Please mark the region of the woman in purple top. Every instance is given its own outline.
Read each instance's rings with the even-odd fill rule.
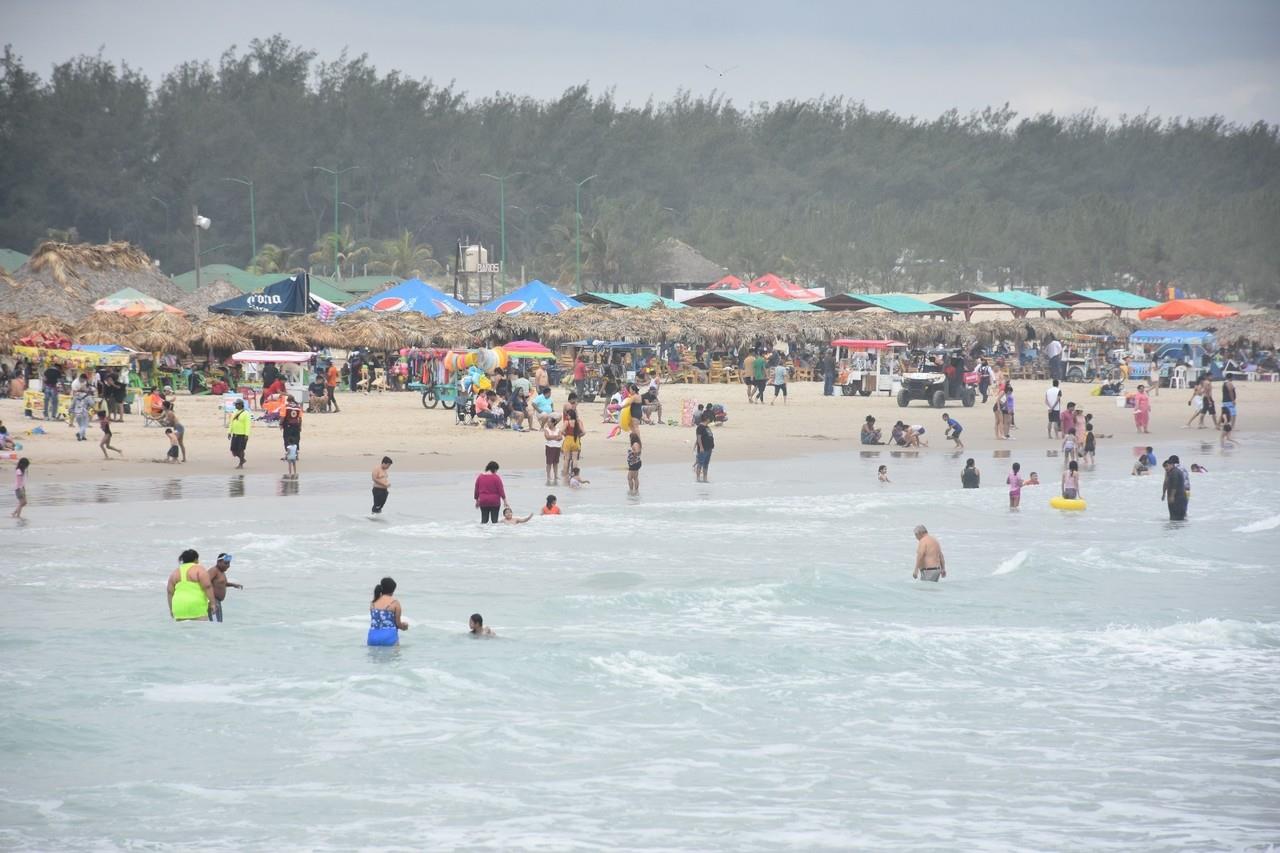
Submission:
[[[499,523],[499,509],[503,507],[509,507],[502,479],[497,473],[499,466],[496,461],[491,461],[486,465],[484,473],[477,476],[474,488],[475,505],[481,510],[482,523]]]

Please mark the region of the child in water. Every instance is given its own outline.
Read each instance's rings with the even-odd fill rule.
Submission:
[[[880,465],[877,473],[879,482],[886,483],[891,483],[887,473],[887,465]]]
[[[1068,470],[1063,474],[1061,486],[1062,497],[1071,500],[1080,498],[1079,467],[1078,462],[1074,461],[1069,462]]]
[[[561,511],[557,503],[557,497],[553,494],[547,495],[545,505],[541,510],[540,514],[544,516],[551,515],[560,515]]]
[[[1095,465],[1096,440],[1092,424],[1087,424],[1082,458],[1085,464],[1091,468]]]
[[[481,637],[495,637],[496,635],[491,629],[485,626],[482,615],[478,613],[474,613],[470,616],[469,623],[469,632],[472,636]]]
[[[1023,486],[1037,486],[1041,484],[1038,475],[1038,473],[1033,471],[1025,481],[1024,480]]]
[[[1074,464],[1076,457],[1076,431],[1074,428],[1065,434],[1062,446],[1062,454],[1064,467]]]
[[[569,479],[568,484],[570,488],[577,489],[589,484],[590,481],[582,478],[579,467],[573,467]]]
[[[287,473],[289,477],[297,477],[296,467],[298,456],[298,445],[294,444],[290,444],[286,448]]]
[[[515,518],[512,511],[509,506],[503,510],[503,515],[502,520],[504,524],[522,524],[528,522],[532,517],[532,513],[522,518]]]
[[[1007,477],[1007,483],[1009,487],[1009,502],[1010,508],[1018,508],[1020,504],[1021,489],[1024,484],[1024,480],[1020,475],[1020,463],[1014,462],[1012,465],[1011,472]]]

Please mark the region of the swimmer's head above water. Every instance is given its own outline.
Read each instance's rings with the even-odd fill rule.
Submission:
[[[372,600],[376,602],[381,596],[393,596],[397,586],[396,582],[390,577],[384,577],[374,588]]]

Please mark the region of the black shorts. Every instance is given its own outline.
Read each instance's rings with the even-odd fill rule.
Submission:
[[[170,446],[167,452],[167,457],[175,459],[179,457],[179,448],[176,446]]]
[[[231,439],[230,448],[232,455],[239,455],[246,451],[248,436],[240,435],[233,435]]]
[[[1050,410],[1048,413],[1048,419],[1049,423],[1057,424],[1060,423],[1060,410]]]

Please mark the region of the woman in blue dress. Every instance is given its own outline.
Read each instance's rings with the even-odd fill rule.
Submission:
[[[391,646],[398,645],[398,631],[408,631],[409,626],[402,618],[401,605],[394,596],[397,582],[386,576],[375,586],[370,611],[370,626],[367,639],[367,646]]]

